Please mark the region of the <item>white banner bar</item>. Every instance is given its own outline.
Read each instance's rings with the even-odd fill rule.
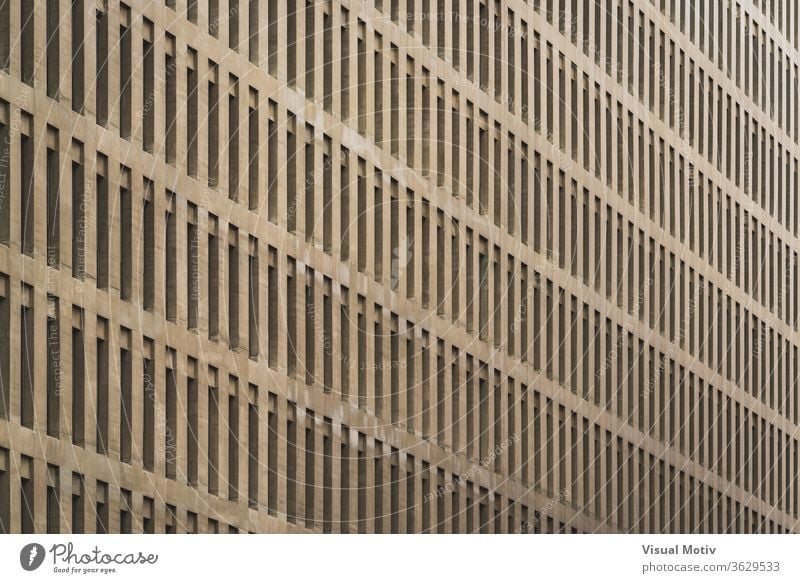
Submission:
[[[800,581],[798,535],[536,535],[522,536],[506,535],[370,536],[348,535],[82,535],[0,535],[0,572],[7,581],[89,580],[116,582],[218,580],[312,581],[325,583],[439,581],[464,583],[511,580],[530,581],[728,581]]]

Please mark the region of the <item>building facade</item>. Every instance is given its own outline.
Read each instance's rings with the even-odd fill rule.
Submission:
[[[0,7],[0,532],[796,532],[798,528],[798,265],[799,13],[795,2],[775,1],[378,0],[374,2],[247,0],[13,0]]]

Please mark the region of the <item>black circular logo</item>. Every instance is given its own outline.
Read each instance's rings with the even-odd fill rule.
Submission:
[[[40,567],[44,560],[46,553],[44,547],[37,543],[31,543],[24,546],[20,552],[20,563],[23,569],[27,571],[33,571]]]

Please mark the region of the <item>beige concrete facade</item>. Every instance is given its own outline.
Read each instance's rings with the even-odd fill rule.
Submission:
[[[263,1],[12,0],[0,11],[0,532],[796,532],[798,528],[798,200],[799,13],[795,2],[489,0]]]

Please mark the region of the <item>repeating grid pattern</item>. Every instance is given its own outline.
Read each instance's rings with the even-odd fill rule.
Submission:
[[[0,532],[791,532],[798,525],[798,298],[800,13],[791,1],[549,0],[203,1],[14,0],[0,9]]]

